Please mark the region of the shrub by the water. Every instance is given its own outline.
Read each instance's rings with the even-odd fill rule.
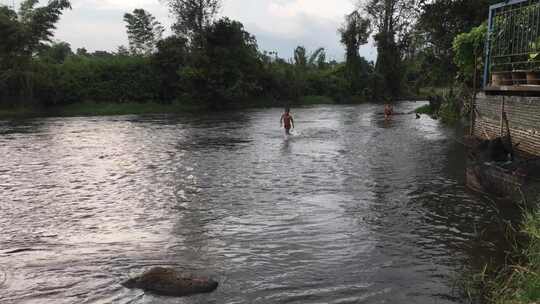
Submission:
[[[58,104],[84,101],[107,102],[123,103],[128,102],[144,102],[157,101],[159,94],[159,87],[158,76],[150,64],[148,58],[140,57],[115,56],[108,58],[99,58],[80,56],[68,58],[64,63],[54,67],[57,77],[51,81],[52,87],[47,87],[50,91],[51,99],[42,101],[46,104]]]
[[[415,112],[419,114],[425,114],[430,115],[434,114],[434,111],[431,105],[427,104],[427,105],[422,106],[416,109]]]
[[[509,270],[509,276],[498,282],[502,288],[494,291],[496,298],[496,303],[514,303],[518,304],[533,303],[540,301],[540,211],[536,210],[528,213],[525,216],[522,231],[526,238],[526,242],[523,247],[517,248],[518,252],[521,256],[521,264],[511,266]]]
[[[483,24],[474,28],[469,32],[460,34],[454,38],[453,44],[454,58],[454,62],[459,69],[459,75],[462,80],[472,85],[474,75],[476,69],[477,76],[480,76],[483,66],[484,45],[486,40],[487,30],[487,24]]]
[[[458,121],[461,117],[461,107],[459,101],[456,96],[451,93],[443,97],[444,99],[439,110],[439,116],[443,122],[448,123],[453,123]]]
[[[427,114],[441,119],[444,123],[451,124],[455,123],[468,113],[465,109],[469,108],[470,99],[468,90],[463,85],[457,85],[454,87],[443,90],[438,90],[438,92],[431,91],[426,98],[431,102],[427,105],[425,105],[416,109],[415,112],[419,114]]]
[[[459,281],[470,300],[475,303],[500,304],[534,304],[540,302],[540,210],[531,211],[527,211],[523,217],[522,221],[516,229],[512,223],[506,223],[503,231],[499,232],[505,235],[507,241],[506,264],[487,262],[480,273],[468,273],[463,280]]]

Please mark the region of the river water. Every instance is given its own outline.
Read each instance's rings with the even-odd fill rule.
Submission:
[[[490,254],[489,246],[482,246],[478,235],[492,227],[497,211],[464,188],[464,150],[455,140],[456,131],[426,117],[416,120],[414,115],[401,115],[385,123],[379,105],[323,106],[294,109],[297,129],[288,139],[279,128],[280,109],[264,109],[203,115],[52,118],[0,122],[0,303],[403,303],[462,303],[456,281],[468,266]],[[120,282],[153,266],[173,267],[212,276],[221,283],[215,293],[177,299],[154,296],[121,287]],[[410,111],[420,104],[402,103],[396,109],[401,112]]]

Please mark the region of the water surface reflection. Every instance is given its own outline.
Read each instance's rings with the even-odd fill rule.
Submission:
[[[496,213],[491,208],[466,192],[463,186],[464,156],[461,147],[453,139],[455,132],[428,118],[416,120],[413,115],[398,116],[386,123],[375,105],[355,106],[321,106],[294,110],[297,129],[289,139],[277,128],[280,112],[276,109],[203,115],[88,118],[52,118],[0,123],[0,191],[2,198],[0,202],[0,297],[3,303],[404,303],[460,303],[453,290],[453,279],[465,265],[483,253],[475,246],[477,231],[489,228]],[[157,265],[172,266],[216,275],[222,284],[216,293],[181,299],[156,297],[122,288],[119,282],[144,268]],[[411,111],[417,104],[403,103],[399,112]]]

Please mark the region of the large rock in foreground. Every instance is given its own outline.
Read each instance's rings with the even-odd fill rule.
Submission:
[[[203,293],[208,293],[214,291],[218,286],[219,283],[209,278],[201,277],[196,277],[190,274],[184,274],[180,273],[175,270],[161,267],[155,267],[140,276],[130,279],[122,283],[123,286],[132,289],[140,289],[159,295],[178,297],[186,296]]]

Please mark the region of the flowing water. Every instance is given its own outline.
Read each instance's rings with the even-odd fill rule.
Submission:
[[[496,211],[464,188],[464,150],[455,140],[456,132],[427,117],[418,120],[412,115],[401,115],[388,122],[379,114],[381,106],[361,105],[357,106],[322,106],[294,109],[297,128],[292,136],[286,138],[279,126],[280,108],[203,115],[52,118],[0,122],[0,303],[376,303],[461,303],[455,281],[471,263],[487,253],[479,244],[478,235],[493,223]],[[127,290],[119,284],[127,278],[157,265],[210,275],[221,283],[214,293],[183,298],[156,297],[138,290]],[[420,104],[402,103],[395,109],[405,113]]]

